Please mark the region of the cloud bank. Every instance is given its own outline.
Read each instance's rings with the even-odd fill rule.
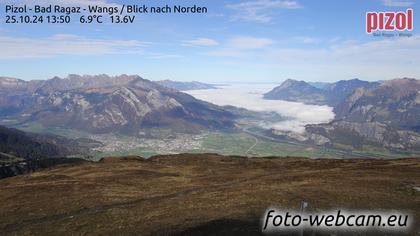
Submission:
[[[220,44],[216,41],[216,40],[208,38],[196,38],[198,39],[184,41],[183,46],[216,46]]]
[[[276,100],[267,100],[263,99],[263,94],[267,92],[277,85],[269,84],[251,84],[247,85],[235,85],[223,86],[218,89],[185,91],[195,97],[221,106],[228,105],[244,108],[254,111],[263,112],[275,112],[283,117],[287,118],[287,120],[271,123],[261,122],[261,126],[265,128],[272,128],[285,131],[303,132],[305,124],[314,124],[328,122],[332,120],[335,116],[332,110],[332,107],[324,106],[308,105],[301,103]]]

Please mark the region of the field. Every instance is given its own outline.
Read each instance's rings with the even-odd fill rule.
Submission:
[[[396,158],[413,157],[413,154],[407,153],[395,153],[388,150],[366,146],[363,150],[354,150],[348,147],[327,148],[319,146],[309,145],[266,137],[261,131],[255,131],[255,129],[244,129],[220,131],[204,130],[200,134],[177,133],[167,129],[145,129],[136,136],[129,136],[117,133],[99,134],[95,134],[69,129],[44,127],[38,123],[27,123],[14,127],[28,132],[43,133],[50,133],[63,136],[74,139],[79,138],[88,138],[103,143],[103,146],[93,149],[91,155],[95,161],[107,156],[121,156],[138,155],[146,158],[154,155],[163,154],[194,153],[216,153],[224,155],[232,155],[255,156],[261,157],[270,156],[300,156],[314,158],[356,158],[361,157],[384,158]]]
[[[420,214],[420,159],[382,160],[364,159],[352,160],[291,158],[251,158],[219,156],[212,154],[184,154],[169,156],[159,156],[147,159],[133,157],[121,158],[108,158],[98,162],[88,162],[77,165],[64,165],[26,175],[0,180],[0,235],[7,235],[161,235],[190,233],[196,235],[259,235],[259,221],[267,207],[274,206],[290,209],[298,209],[301,200],[307,200],[310,211],[330,209],[393,209],[411,213],[419,220]],[[410,234],[415,235],[420,229],[418,220]]]

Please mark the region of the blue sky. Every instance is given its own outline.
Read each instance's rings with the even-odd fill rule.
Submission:
[[[57,75],[63,77],[69,74],[137,74],[147,79],[156,80],[168,79],[184,81],[195,80],[209,82],[278,82],[288,78],[311,81],[334,81],[344,79],[358,78],[368,80],[383,80],[401,77],[420,77],[420,37],[417,33],[418,11],[418,2],[403,0],[368,1],[364,0],[341,1],[285,0],[228,0],[220,1],[186,0],[148,1],[136,0],[132,1],[110,0],[44,0],[40,1],[24,0],[2,0],[1,5],[3,22],[0,26],[0,75],[26,79],[47,79]],[[4,5],[11,2],[17,5],[24,3],[31,5],[41,2],[55,4],[60,1],[62,5],[84,5],[95,4],[108,5],[131,4],[154,6],[180,4],[186,6],[195,5],[208,7],[208,14],[174,15],[137,15],[136,23],[124,25],[100,24],[84,25],[73,23],[69,25],[12,25],[4,24]],[[367,11],[404,11],[408,8],[414,9],[414,29],[411,37],[398,37],[394,38],[374,37],[365,33],[365,15]]]

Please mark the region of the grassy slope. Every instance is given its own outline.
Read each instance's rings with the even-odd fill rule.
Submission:
[[[225,157],[208,154],[191,154],[185,155],[155,157],[148,160],[134,158],[110,159],[97,163],[86,163],[76,166],[62,166],[34,173],[30,175],[0,180],[0,210],[0,235],[17,234],[57,235],[77,233],[78,234],[139,234],[146,235],[156,233],[181,232],[185,230],[197,230],[197,226],[209,223],[211,230],[227,226],[258,231],[258,220],[268,206],[276,206],[296,209],[302,199],[308,200],[312,210],[337,208],[360,209],[390,209],[409,210],[420,218],[420,193],[413,190],[413,186],[420,186],[420,159],[386,160],[313,160],[302,158],[249,159]],[[221,224],[212,225],[215,220],[222,220]]]

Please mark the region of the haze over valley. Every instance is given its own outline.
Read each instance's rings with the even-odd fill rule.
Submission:
[[[233,106],[247,109],[252,111],[261,112],[275,112],[284,119],[277,121],[267,121],[261,120],[260,126],[267,129],[272,128],[285,131],[304,132],[304,125],[311,124],[327,123],[334,118],[333,108],[326,105],[312,105],[299,102],[293,102],[282,100],[270,100],[264,99],[264,94],[268,91],[277,86],[276,84],[233,84],[231,85],[218,86],[217,89],[193,90],[187,91],[185,92],[199,99],[213,103],[220,106]]]

